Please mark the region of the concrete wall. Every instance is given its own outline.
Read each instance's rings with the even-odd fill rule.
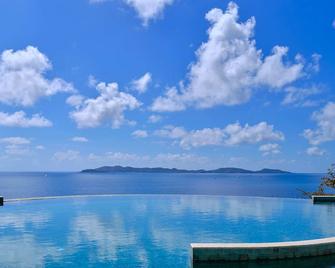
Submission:
[[[288,242],[272,243],[205,243],[197,244],[195,243],[191,244],[191,252],[192,262],[214,262],[223,261],[221,262],[236,261],[263,260],[270,260],[294,258],[329,255],[335,253],[335,237],[331,238],[312,240]]]
[[[335,202],[335,195],[312,195],[312,199],[313,203],[324,203]]]

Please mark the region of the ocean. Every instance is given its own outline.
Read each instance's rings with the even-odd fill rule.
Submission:
[[[315,191],[323,174],[216,174],[144,173],[122,173],[94,174],[67,172],[24,172],[16,173],[2,172],[0,175],[0,194],[6,198],[13,198],[47,196],[78,195],[95,194],[179,194],[202,195],[258,196],[269,197],[281,197],[302,198],[304,197],[299,189],[306,191]]]

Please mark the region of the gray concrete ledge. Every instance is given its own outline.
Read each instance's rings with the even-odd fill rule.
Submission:
[[[311,240],[286,242],[270,243],[191,243],[191,254],[192,262],[196,263],[199,262],[218,262],[241,261],[266,260],[288,259],[305,257],[320,256],[335,254],[335,237],[330,238]]]
[[[335,202],[335,195],[312,195],[312,199],[313,203],[324,203]]]

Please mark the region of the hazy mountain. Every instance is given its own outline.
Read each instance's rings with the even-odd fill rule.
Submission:
[[[80,172],[87,173],[113,173],[128,172],[147,173],[250,173],[248,174],[257,173],[290,173],[290,172],[277,169],[269,169],[265,168],[261,170],[254,171],[245,169],[230,167],[214,169],[215,170],[205,170],[201,169],[197,170],[191,170],[171,168],[156,167],[154,168],[141,168],[117,166],[104,166],[99,168],[91,169],[85,169]]]

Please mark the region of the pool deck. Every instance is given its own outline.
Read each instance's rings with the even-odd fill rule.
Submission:
[[[218,262],[241,261],[266,260],[286,259],[328,255],[335,254],[335,237],[329,238],[311,240],[286,242],[270,243],[191,243],[191,254],[192,262],[196,263],[199,262]]]

